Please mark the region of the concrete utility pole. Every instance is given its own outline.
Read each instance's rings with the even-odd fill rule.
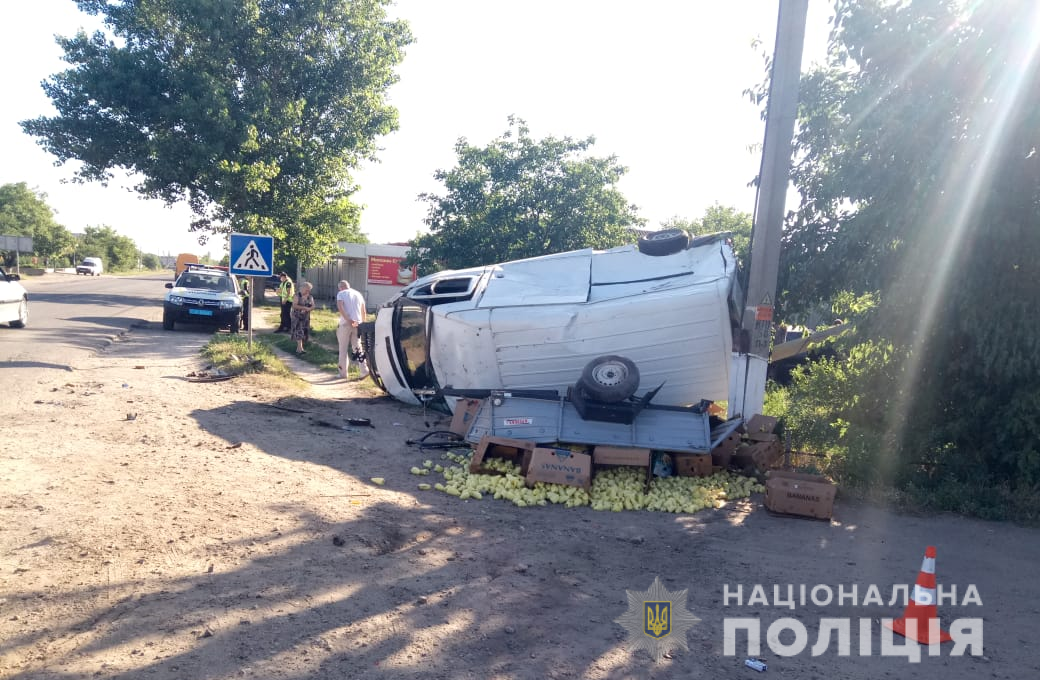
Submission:
[[[742,333],[749,341],[749,347],[740,347],[742,353],[735,362],[734,381],[729,409],[731,415],[742,414],[746,418],[760,412],[763,405],[775,305],[780,247],[791,159],[792,138],[797,110],[800,73],[808,0],[780,0],[778,22],[767,108],[767,115],[759,186],[751,247],[748,289],[741,323]]]

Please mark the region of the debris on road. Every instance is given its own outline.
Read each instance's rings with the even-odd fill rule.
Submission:
[[[188,382],[199,383],[219,382],[229,380],[235,376],[218,370],[213,372],[201,371],[194,371],[187,374],[186,378]]]

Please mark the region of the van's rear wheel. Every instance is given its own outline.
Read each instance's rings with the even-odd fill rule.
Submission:
[[[579,385],[591,399],[609,403],[620,402],[632,396],[638,388],[640,380],[639,371],[634,362],[624,356],[608,355],[599,357],[589,362],[583,370]]]
[[[673,254],[679,252],[687,247],[689,243],[689,235],[684,231],[677,228],[671,228],[650,233],[640,238],[638,242],[638,248],[641,253],[653,256],[661,256]]]

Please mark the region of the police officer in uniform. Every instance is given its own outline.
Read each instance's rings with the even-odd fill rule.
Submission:
[[[281,305],[280,325],[275,332],[289,332],[291,329],[291,320],[290,316],[293,298],[295,294],[294,285],[292,280],[285,271],[279,273],[280,281],[278,289],[278,295]]]
[[[249,325],[251,317],[250,311],[251,309],[251,295],[250,280],[247,276],[240,279],[240,293],[242,300],[242,315],[241,326],[243,330],[249,330]]]

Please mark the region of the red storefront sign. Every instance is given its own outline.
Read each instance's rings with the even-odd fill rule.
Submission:
[[[368,256],[368,283],[379,285],[393,285],[402,286],[411,283],[417,276],[417,268],[413,265],[410,269],[402,264],[404,258],[388,256],[373,256]]]

